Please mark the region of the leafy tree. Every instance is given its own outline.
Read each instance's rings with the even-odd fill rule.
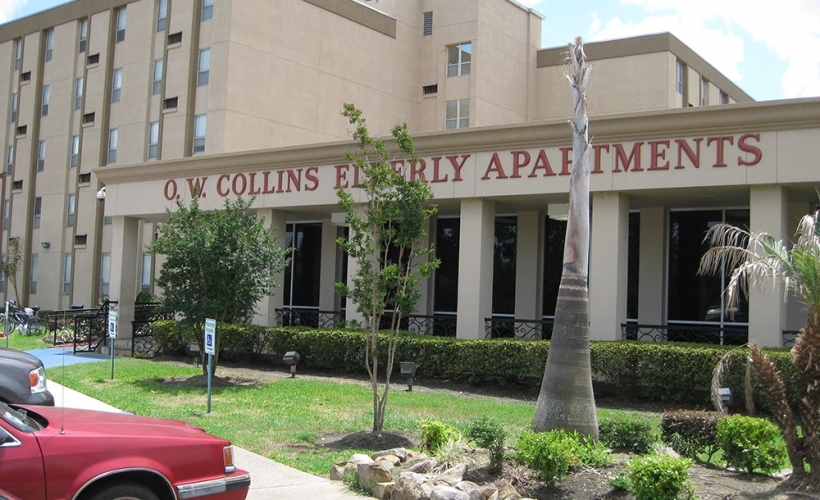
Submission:
[[[8,254],[8,258],[2,264],[2,271],[4,279],[8,282],[12,284],[14,291],[16,301],[19,306],[19,296],[17,284],[17,276],[19,272],[21,261],[21,257],[19,249],[19,238],[10,238],[8,241],[9,245]]]
[[[779,282],[805,304],[808,312],[806,325],[798,333],[792,353],[797,375],[798,397],[793,402],[787,398],[784,381],[772,362],[754,342],[750,345],[750,369],[771,407],[771,415],[783,436],[793,471],[789,481],[793,487],[814,491],[820,488],[820,290],[820,210],[814,214],[804,216],[799,223],[795,242],[790,251],[785,244],[767,233],[750,231],[727,224],[714,225],[707,233],[706,240],[712,245],[702,257],[699,270],[699,274],[720,273],[732,268],[731,276],[725,293],[727,309],[731,310],[752,287],[764,287]]]
[[[273,230],[265,227],[262,220],[248,210],[254,200],[226,200],[223,210],[205,212],[200,209],[198,196],[194,196],[188,208],[178,201],[175,211],[167,210],[167,221],[159,225],[159,237],[148,246],[148,251],[167,257],[156,282],[164,290],[160,300],[163,308],[182,313],[194,340],[199,344],[201,356],[205,359],[203,341],[204,324],[206,317],[228,323],[248,323],[253,316],[255,303],[272,293],[272,288],[278,286],[273,277],[287,265],[287,251],[280,246],[278,237]],[[219,350],[219,337],[217,333],[215,365]]]
[[[359,184],[353,188],[360,192],[355,197],[345,188],[338,189],[339,204],[346,212],[346,223],[350,226],[349,239],[339,238],[338,243],[358,265],[351,288],[344,283],[337,283],[339,293],[353,300],[358,312],[366,319],[369,335],[365,351],[366,364],[373,392],[374,432],[383,430],[384,411],[387,404],[399,326],[402,317],[412,313],[420,297],[418,286],[421,277],[427,278],[439,264],[438,260],[430,261],[428,257],[433,248],[420,247],[420,239],[425,236],[425,223],[437,210],[427,204],[432,196],[430,187],[420,181],[411,181],[391,164],[391,155],[384,141],[371,136],[361,111],[352,104],[345,104],[342,113],[354,128],[353,138],[358,141],[359,153],[346,153],[347,159],[359,169]],[[405,123],[393,128],[392,133],[398,150],[408,157],[405,165],[419,161]],[[385,310],[392,310],[392,315],[385,361],[379,346],[379,327]],[[384,360],[384,382],[380,390],[379,375]]]
[[[557,298],[552,338],[532,426],[535,431],[565,430],[572,431],[597,439],[598,435],[597,416],[592,383],[589,337],[588,268],[590,227],[589,212],[589,176],[590,172],[587,106],[586,97],[590,67],[586,65],[582,41],[579,37],[569,46],[574,72],[567,77],[573,90],[575,117],[571,123],[573,131],[573,169],[570,180],[569,207],[563,261],[563,270]]]

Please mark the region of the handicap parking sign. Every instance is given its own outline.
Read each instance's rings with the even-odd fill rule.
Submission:
[[[204,340],[205,350],[206,354],[213,355],[215,354],[215,337],[216,321],[213,319],[206,319],[205,324],[205,336]]]

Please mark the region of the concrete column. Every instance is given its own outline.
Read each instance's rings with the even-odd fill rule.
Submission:
[[[786,324],[786,304],[783,299],[784,293],[782,282],[772,286],[770,281],[762,291],[752,287],[749,294],[749,341],[755,340],[763,347],[780,347],[782,343],[782,332]],[[788,241],[787,226],[787,195],[784,187],[773,185],[753,186],[750,191],[750,226],[753,231],[770,233],[776,239]]]
[[[337,227],[328,219],[322,219],[322,224],[321,245],[322,249],[320,275],[319,306],[320,311],[333,311],[337,309],[338,303],[335,287],[337,272],[336,273]]]
[[[457,337],[470,339],[485,338],[485,319],[492,315],[493,260],[494,242],[495,202],[481,199],[463,199],[461,205],[457,315]]]
[[[665,270],[667,233],[665,224],[666,218],[665,209],[661,207],[650,207],[641,209],[640,218],[639,272],[638,299],[638,324],[647,324],[658,325],[663,324],[665,316],[666,282],[666,274]]]
[[[527,320],[539,319],[541,315],[542,293],[541,283],[543,276],[542,264],[543,260],[543,249],[540,245],[543,240],[542,235],[544,228],[543,216],[537,212],[519,212],[517,218],[516,278],[515,307],[515,318]]]
[[[284,270],[273,277],[278,285],[278,287],[272,290],[268,297],[264,297],[257,303],[253,320],[253,324],[268,326],[274,325],[276,320],[275,313],[275,309],[283,307],[284,288]],[[266,228],[272,228],[282,249],[286,247],[286,212],[277,210],[267,209],[262,209],[257,211],[257,216],[263,219]]]
[[[131,322],[134,318],[134,308],[138,283],[139,256],[141,255],[141,241],[139,237],[141,224],[139,219],[120,216],[113,216],[111,259],[110,292],[110,300],[118,302],[117,308],[118,314],[117,339],[131,339],[133,332]]]
[[[592,197],[592,210],[590,264],[589,274],[590,314],[590,340],[615,340],[621,337],[621,325],[626,319],[628,227],[629,196],[618,193],[594,193]]]

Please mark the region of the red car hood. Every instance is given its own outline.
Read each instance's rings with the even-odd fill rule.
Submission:
[[[38,414],[44,417],[48,422],[47,428],[36,434],[44,434],[59,433],[62,429],[66,434],[73,433],[83,433],[122,436],[168,436],[183,437],[187,435],[194,437],[202,437],[205,432],[202,428],[180,421],[154,418],[123,413],[105,412],[67,408],[51,407],[27,407],[29,412]]]

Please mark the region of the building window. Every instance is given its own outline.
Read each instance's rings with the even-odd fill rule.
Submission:
[[[116,10],[116,42],[119,43],[125,41],[125,32],[126,28],[127,14],[126,7],[123,7]]]
[[[109,130],[108,150],[107,157],[107,163],[115,163],[117,159],[118,135],[118,129],[114,128]]]
[[[207,115],[195,115],[194,126],[193,154],[205,152],[205,142],[207,122]]]
[[[30,291],[29,289],[30,294],[37,294],[37,287],[38,265],[38,254],[32,254],[31,257]]]
[[[437,92],[437,84],[432,84],[434,85],[429,85],[423,86],[423,95],[427,95],[436,94]]]
[[[97,54],[92,54],[88,56],[87,57],[87,66],[93,66],[99,64],[99,53],[95,53]]]
[[[38,146],[38,153],[36,169],[37,172],[43,172],[45,163],[46,151],[46,140],[40,140]]]
[[[152,254],[143,254],[142,258],[141,281],[141,293],[150,293],[152,269]]]
[[[153,70],[152,95],[160,95],[162,87],[163,71],[163,59],[158,59],[154,61]]]
[[[201,21],[211,20],[213,16],[214,0],[203,0],[202,3],[201,17]]]
[[[83,125],[93,125],[95,121],[95,112],[90,112],[83,115]]]
[[[164,99],[163,104],[163,110],[169,110],[176,109],[178,106],[178,97],[172,97]]]
[[[723,91],[720,91],[719,96],[719,104],[728,104],[729,102],[729,98],[727,93]]]
[[[210,59],[210,48],[199,50],[198,76],[197,74],[197,86],[207,85],[209,81]]]
[[[70,168],[75,168],[78,166],[79,160],[80,138],[79,135],[72,135],[72,141],[70,159]]]
[[[67,296],[71,294],[72,255],[68,253],[64,255],[64,259],[63,290],[63,295]]]
[[[48,115],[49,106],[50,98],[50,85],[44,85],[42,93],[41,114],[44,117]]]
[[[101,257],[101,270],[100,274],[101,278],[101,283],[100,292],[102,297],[100,298],[104,299],[108,298],[110,293],[110,280],[111,258],[110,254],[103,254]]]
[[[159,130],[159,122],[152,122],[149,124],[148,139],[148,144],[147,159],[156,159],[158,154]]]
[[[10,145],[7,149],[7,158],[6,175],[11,176],[13,171],[14,151],[14,146]]]
[[[23,181],[24,180],[20,179],[18,180],[14,180],[12,183],[12,191],[21,191],[23,188]]]
[[[17,118],[18,104],[18,95],[16,91],[11,94],[10,117],[10,123],[15,123]]]
[[[19,137],[25,136],[27,133],[27,125],[21,125],[16,128],[16,135]]]
[[[76,206],[76,194],[68,194],[67,209],[67,214],[66,227],[74,227],[75,212]]]
[[[42,197],[36,197],[35,200],[33,214],[33,223],[32,225],[33,229],[39,229],[41,225],[42,201]]]
[[[168,4],[167,0],[159,0],[158,5],[157,15],[156,32],[161,32],[165,31],[167,23],[167,12]]]
[[[112,225],[113,223],[113,217],[109,216],[104,216],[103,223],[105,225]]]
[[[74,237],[74,245],[76,246],[85,247],[87,244],[87,234],[83,233],[84,234],[75,234]]]
[[[701,78],[700,99],[700,106],[709,106],[709,82],[706,78]]]
[[[471,64],[471,42],[446,47],[447,49],[448,56],[447,69],[447,77],[452,77],[465,76],[470,74]]]
[[[685,70],[685,66],[683,62],[677,59],[676,64],[676,90],[678,94],[684,95]]]
[[[3,230],[5,231],[9,229],[10,209],[10,200],[6,200],[4,203],[3,224]]]
[[[424,12],[423,15],[423,36],[427,37],[432,35],[433,12]]]
[[[89,184],[91,181],[91,175],[90,171],[85,173],[80,173],[78,176],[78,183],[81,184]]]
[[[22,39],[18,39],[14,41],[14,70],[19,70],[21,66],[22,54],[23,43]]]
[[[469,99],[461,99],[463,100],[446,101],[446,110],[445,129],[450,129],[465,128],[469,127]]]
[[[31,71],[27,71],[20,74],[20,78],[19,79],[21,84],[24,83],[29,83],[31,79]]]
[[[88,29],[88,19],[84,19],[80,21],[80,31],[79,38],[78,53],[85,53],[87,45]]]
[[[170,34],[168,35],[168,39],[167,41],[168,45],[172,45],[179,44],[182,42],[182,32],[175,32],[177,33]]]
[[[45,34],[45,62],[48,62],[52,60],[53,51],[54,43],[54,29],[48,29]]]
[[[112,81],[112,87],[111,102],[115,103],[119,102],[121,97],[122,81],[122,68],[117,68],[113,70]]]
[[[320,277],[320,266],[322,251],[321,237],[322,227],[321,223],[310,222],[286,225],[285,244],[290,253],[291,257],[284,272],[283,302],[286,307],[318,307],[319,303]]]

